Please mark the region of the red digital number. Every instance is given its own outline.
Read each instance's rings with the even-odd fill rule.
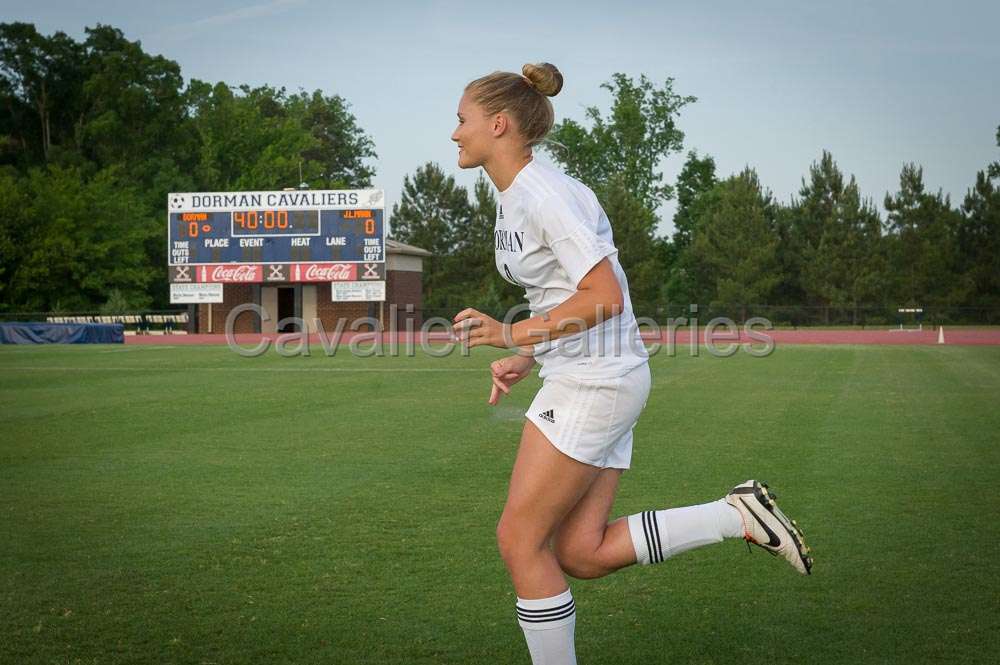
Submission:
[[[256,230],[258,227],[258,215],[257,211],[250,211],[246,213],[247,221],[247,227],[252,230]]]
[[[241,212],[233,212],[233,219],[239,224],[241,228],[245,227],[246,220],[245,217],[245,213]]]
[[[365,220],[365,234],[371,235],[375,233],[375,220],[370,218]]]
[[[263,224],[265,229],[272,230],[275,226],[275,212],[272,210],[268,210],[264,212],[264,220]]]
[[[197,222],[188,222],[188,233],[189,237],[194,238],[198,237],[199,231],[199,226]]]
[[[277,213],[277,222],[278,228],[282,229],[286,229],[288,226],[288,212],[285,210],[278,210]]]

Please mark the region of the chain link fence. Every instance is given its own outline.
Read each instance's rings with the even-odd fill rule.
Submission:
[[[193,333],[193,320],[187,310],[149,310],[133,312],[110,314],[91,311],[73,312],[0,312],[0,322],[84,323],[122,323],[126,332],[133,334],[173,334]]]
[[[923,306],[919,305],[861,305],[850,307],[838,307],[803,305],[738,304],[734,305],[667,303],[644,303],[633,301],[635,316],[649,318],[661,325],[680,318],[697,318],[701,324],[716,318],[728,318],[740,325],[752,318],[764,318],[777,328],[815,328],[827,327],[869,329],[908,328],[943,325],[1000,325],[1000,307]],[[508,310],[478,306],[474,303],[456,303],[448,307],[426,308],[420,310],[423,321],[435,316],[450,319],[465,307],[472,307],[502,321]],[[511,319],[516,322],[531,315],[522,311]]]

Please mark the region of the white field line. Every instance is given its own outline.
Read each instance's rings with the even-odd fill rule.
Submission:
[[[152,349],[160,350],[171,349],[176,349],[181,347],[175,346],[142,345],[131,345],[120,348],[101,350],[97,353],[117,353],[141,350]]]

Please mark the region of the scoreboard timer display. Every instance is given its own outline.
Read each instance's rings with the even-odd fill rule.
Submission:
[[[385,262],[384,214],[384,193],[380,190],[302,190],[211,193],[180,193],[168,195],[168,266],[257,266],[291,264],[371,264]]]

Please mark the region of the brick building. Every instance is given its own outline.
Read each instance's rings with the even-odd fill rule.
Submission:
[[[249,303],[259,305],[271,318],[266,321],[250,310],[239,314],[234,321],[234,333],[275,333],[277,323],[287,317],[298,317],[303,319],[312,332],[316,332],[313,323],[318,317],[325,331],[331,333],[336,329],[338,318],[343,317],[346,321],[343,330],[350,330],[351,324],[358,319],[369,317],[377,319],[385,330],[390,330],[390,305],[396,304],[396,330],[404,330],[407,319],[412,319],[412,329],[418,330],[422,324],[422,275],[423,259],[432,255],[427,250],[386,238],[386,300],[382,302],[332,302],[330,282],[307,283],[290,281],[277,284],[225,284],[223,288],[223,303],[196,305],[194,329],[198,333],[224,333],[226,317],[238,306]]]

